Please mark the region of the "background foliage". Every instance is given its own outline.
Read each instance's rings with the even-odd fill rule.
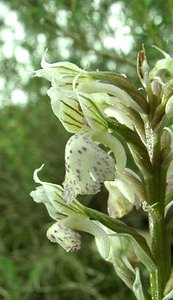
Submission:
[[[144,42],[151,65],[162,55],[152,47],[153,44],[172,54],[173,28],[173,6],[171,0],[140,0],[124,0],[120,1],[104,0],[65,0],[14,0],[0,0],[0,57],[1,62],[0,75],[0,169],[0,209],[1,213],[0,230],[0,298],[7,300],[30,299],[36,300],[81,299],[91,300],[124,299],[127,292],[126,288],[114,274],[111,266],[103,262],[96,251],[92,238],[87,235],[83,235],[83,246],[81,252],[74,254],[67,254],[56,245],[51,245],[44,235],[51,221],[44,208],[36,205],[31,200],[29,193],[35,186],[32,179],[33,170],[38,167],[44,162],[46,166],[41,177],[46,180],[61,184],[64,176],[64,147],[69,136],[52,113],[46,93],[49,84],[40,78],[32,78],[31,71],[40,68],[40,62],[44,49],[49,48],[48,57],[50,62],[68,60],[88,69],[109,70],[126,74],[129,78],[139,84],[136,74],[136,55]],[[106,192],[95,197],[90,204],[98,209],[105,209],[106,203]],[[128,291],[128,299],[134,299],[133,295]]]

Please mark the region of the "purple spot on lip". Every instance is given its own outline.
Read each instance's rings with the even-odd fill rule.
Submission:
[[[87,148],[86,147],[82,147],[83,150],[86,151],[87,151]]]
[[[82,154],[82,151],[80,150],[78,150],[78,153]]]

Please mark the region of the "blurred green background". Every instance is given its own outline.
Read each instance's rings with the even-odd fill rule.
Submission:
[[[52,244],[47,240],[45,233],[52,221],[42,205],[36,205],[28,195],[35,187],[32,176],[34,170],[45,162],[45,167],[41,175],[43,180],[49,181],[61,184],[64,177],[64,148],[69,135],[62,127],[52,112],[46,91],[49,86],[48,82],[42,79],[33,77],[31,71],[40,68],[40,62],[44,49],[49,48],[48,57],[50,62],[68,60],[90,70],[108,70],[126,74],[129,78],[139,84],[136,74],[136,55],[144,42],[151,67],[161,55],[152,45],[158,46],[171,54],[173,39],[173,5],[172,0],[125,0],[121,1],[101,0],[46,0],[0,0],[0,7],[0,177],[0,210],[1,214],[0,225],[0,299],[11,300],[56,300],[64,299],[103,300],[112,299],[124,300],[128,294],[128,299],[134,299],[133,295],[117,277],[110,264],[105,263],[96,251],[93,238],[84,233],[81,252],[73,254],[67,254],[58,245]],[[97,209],[106,209],[106,191],[93,197],[90,205]]]

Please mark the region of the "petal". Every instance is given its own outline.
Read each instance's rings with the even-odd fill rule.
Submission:
[[[109,127],[108,126],[106,120],[106,119],[103,115],[100,109],[101,108],[99,104],[99,98],[103,98],[103,95],[101,94],[93,95],[89,95],[85,93],[77,93],[78,100],[79,102],[84,115],[88,123],[94,130],[98,129],[99,130],[104,130]]]
[[[79,103],[74,92],[69,90],[66,90],[60,87],[53,87],[48,90],[48,94],[51,99],[51,103],[52,109],[54,113],[58,118],[68,132],[76,133],[77,132],[84,126],[84,116],[82,112],[79,108]]]
[[[134,191],[133,186],[132,186],[126,182],[121,179],[117,178],[116,177],[115,184],[115,185],[124,196],[126,198],[127,198],[130,203],[134,204],[135,202],[135,195]]]
[[[159,72],[159,71],[164,69],[168,71],[170,75],[171,78],[173,75],[173,58],[168,57],[157,61],[154,67],[150,72],[150,78],[153,79]]]
[[[80,84],[78,90],[89,93],[105,93],[115,97],[110,97],[113,101],[112,105],[113,103],[116,107],[116,99],[128,107],[130,107],[137,111],[138,112],[142,112],[142,110],[141,108],[133,99],[127,92],[120,88],[114,85],[100,82],[96,81],[91,81],[89,82],[88,82]]]
[[[171,96],[167,102],[165,109],[165,113],[167,114],[172,112],[173,110],[173,96]]]
[[[116,137],[109,133],[105,131],[93,131],[93,135],[92,133],[93,140],[94,140],[110,148],[114,155],[114,157],[116,161],[117,172],[121,174],[124,170],[125,169],[127,160],[126,153],[123,146],[119,140]]]
[[[85,133],[72,136],[67,143],[65,152],[66,170],[65,180],[63,184],[65,192],[64,195],[68,203],[75,199],[78,194],[93,194],[97,193],[100,189],[101,183],[107,180],[113,180],[115,172],[115,163],[114,159],[99,147],[91,138],[92,133]]]
[[[52,203],[54,201],[50,201],[50,197],[48,197],[43,186],[40,186],[36,188],[36,190],[31,192],[30,195],[33,199],[35,202],[40,203],[44,203],[51,218],[55,219],[56,221],[58,217],[58,215],[57,211]]]
[[[112,117],[116,119],[118,119],[116,120],[122,124],[124,124],[128,127],[132,129],[133,129],[133,126],[132,121],[130,117],[130,116],[127,115],[127,112],[126,112],[121,109],[123,107],[119,107],[119,105],[118,105],[114,107],[109,107],[104,110],[104,114],[105,113],[107,117]]]
[[[45,54],[44,52],[41,62],[41,67],[44,68],[58,68],[62,70],[68,70],[72,72],[79,73],[84,70],[79,68],[79,67],[72,63],[64,61],[65,62],[49,63],[47,62],[45,58],[47,50],[46,52],[45,50]]]
[[[173,190],[173,161],[172,161],[168,169],[167,176],[167,182],[166,193],[168,194],[172,192]]]
[[[127,168],[124,171],[124,172],[117,174],[117,175],[113,183],[114,187],[118,188],[119,192],[132,204],[136,206],[137,210],[141,205],[141,203],[145,201],[146,197],[146,192],[144,188],[143,184],[140,178],[131,170]]]
[[[107,181],[106,180],[105,185],[109,192],[108,203],[108,213],[111,217],[116,218],[120,218],[129,213],[133,208],[133,204],[129,202],[127,198],[125,197],[124,196],[116,186],[114,181]]]

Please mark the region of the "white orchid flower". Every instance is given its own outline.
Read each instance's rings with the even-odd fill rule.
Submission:
[[[80,203],[75,199],[71,205],[66,203],[65,199],[63,197],[64,191],[62,187],[58,185],[46,182],[41,181],[38,177],[38,172],[43,168],[43,164],[40,168],[35,170],[34,174],[34,178],[35,182],[41,184],[35,190],[31,192],[31,196],[35,202],[40,203],[44,203],[46,207],[51,218],[57,221],[48,229],[47,234],[48,239],[52,242],[57,243],[62,247],[68,252],[71,252],[79,250],[81,246],[81,238],[80,234],[75,230],[87,232],[91,234],[96,237],[100,241],[102,249],[101,251],[104,253],[105,257],[109,257],[110,246],[108,237],[104,230],[99,226],[91,220],[88,217],[84,212]]]

